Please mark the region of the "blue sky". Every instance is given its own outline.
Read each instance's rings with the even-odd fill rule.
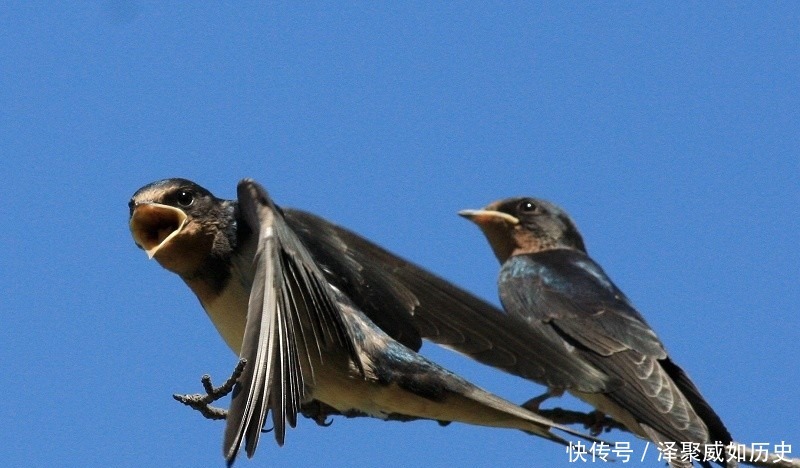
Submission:
[[[738,2],[717,8],[714,4],[517,2],[503,4],[412,2],[396,4],[318,2],[313,5],[205,2],[201,5],[121,0],[97,2],[9,2],[0,7],[0,227],[2,296],[0,339],[3,439],[0,456],[3,466],[221,466],[222,423],[207,422],[170,399],[173,392],[199,392],[203,372],[224,379],[237,359],[223,344],[187,287],[134,247],[127,228],[127,200],[138,187],[157,179],[178,176],[194,179],[220,196],[233,197],[238,179],[251,176],[264,184],[278,203],[312,211],[346,226],[497,304],[497,263],[478,229],[455,214],[512,195],[534,195],[564,206],[580,226],[590,253],[637,305],[740,442],[790,443],[800,456],[799,350],[800,270],[798,205],[800,201],[800,34],[800,7],[793,3]],[[266,437],[253,463],[243,459],[236,466],[304,465],[351,466],[568,466],[563,448],[517,432],[464,426],[338,419],[327,429],[303,420],[280,449]],[[425,353],[490,390],[520,403],[542,388],[426,345]],[[639,466],[658,466],[652,457]],[[610,440],[631,440],[614,432]]]

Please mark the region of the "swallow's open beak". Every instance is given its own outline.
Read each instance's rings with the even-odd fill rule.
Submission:
[[[131,216],[130,227],[135,243],[145,251],[151,260],[161,248],[168,243],[177,235],[178,235],[186,224],[188,218],[185,212],[177,208],[157,203],[149,203],[136,206]]]
[[[519,219],[509,214],[502,212],[488,209],[474,210],[463,210],[458,212],[459,215],[468,219],[481,226],[485,226],[491,223],[502,222],[507,223],[511,225],[515,225],[519,224]]]

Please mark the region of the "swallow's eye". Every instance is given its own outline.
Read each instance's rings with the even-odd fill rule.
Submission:
[[[177,203],[182,206],[187,207],[191,205],[194,201],[194,194],[190,191],[186,190],[182,190],[177,193],[176,198]]]
[[[525,213],[534,213],[538,210],[538,206],[536,204],[529,200],[524,200],[519,203],[519,204],[518,208],[520,212]]]

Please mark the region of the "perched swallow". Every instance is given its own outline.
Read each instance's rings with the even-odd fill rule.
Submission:
[[[232,465],[243,441],[248,456],[254,455],[267,413],[271,412],[276,440],[282,445],[287,423],[294,427],[302,405],[317,401],[346,414],[362,414],[384,419],[430,419],[520,429],[560,443],[565,441],[549,431],[552,427],[573,434],[578,433],[484,391],[418,354],[420,337],[428,333],[452,344],[513,368],[519,364],[515,353],[493,354],[478,332],[459,333],[459,323],[452,327],[431,316],[450,308],[476,315],[489,305],[375,247],[369,251],[383,256],[373,261],[353,254],[350,247],[363,247],[360,238],[310,214],[277,208],[260,185],[248,179],[239,183],[236,201],[216,198],[209,191],[186,179],[168,179],[149,184],[136,192],[130,202],[130,227],[135,242],[166,269],[179,275],[195,294],[225,341],[247,364],[237,384],[229,409],[223,449],[228,463]],[[428,319],[421,328],[413,319],[419,310]],[[418,275],[434,284],[417,285]],[[312,257],[314,252],[324,257],[325,264]],[[420,286],[421,294],[415,296],[415,286]],[[408,288],[400,283],[408,277]]]
[[[533,198],[512,198],[495,202],[480,210],[463,210],[459,214],[477,224],[486,236],[495,255],[502,265],[499,277],[499,295],[503,306],[511,318],[525,325],[537,347],[557,349],[563,358],[590,364],[595,371],[588,375],[577,373],[566,379],[549,377],[543,381],[558,393],[565,389],[622,423],[635,434],[656,442],[681,442],[699,443],[701,460],[703,444],[719,442],[726,446],[732,441],[730,433],[685,372],[671,360],[656,334],[623,293],[613,283],[599,265],[590,258],[575,224],[562,209],[546,201]],[[598,385],[597,373],[605,377],[605,385]]]

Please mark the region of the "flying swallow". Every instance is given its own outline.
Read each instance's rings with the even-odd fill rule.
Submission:
[[[411,278],[415,268],[384,252],[384,269],[365,259],[347,255],[340,242],[354,235],[310,214],[278,208],[261,186],[249,179],[238,183],[237,200],[221,200],[199,185],[184,179],[165,179],[140,188],[129,202],[131,231],[136,244],[168,270],[178,274],[192,290],[229,347],[248,363],[235,388],[227,418],[223,450],[228,463],[232,464],[243,442],[248,456],[254,455],[268,411],[271,415],[277,442],[283,445],[287,425],[294,427],[302,405],[317,401],[346,414],[362,414],[384,419],[423,419],[520,429],[562,444],[565,440],[549,431],[552,427],[578,436],[582,435],[481,389],[418,354],[420,337],[429,332],[472,352],[514,368],[517,355],[486,352],[491,343],[477,343],[480,333],[461,333],[455,328],[431,319],[422,333],[413,320],[415,312],[424,310],[423,316],[434,315],[437,308],[480,309],[486,304],[476,299],[438,278],[418,296],[392,279],[388,262]],[[370,288],[369,277],[383,298],[363,291]],[[326,263],[318,263],[312,254],[326,255]]]
[[[682,368],[673,362],[656,334],[624,294],[620,291],[597,263],[588,256],[583,240],[574,222],[562,209],[544,200],[522,197],[497,201],[480,210],[463,210],[459,214],[477,224],[486,236],[495,255],[502,265],[499,277],[499,294],[502,305],[512,319],[526,327],[537,346],[555,348],[567,359],[584,362],[606,377],[606,388],[593,391],[582,388],[581,381],[595,382],[596,375],[573,374],[570,379],[550,378],[545,384],[560,390],[567,390],[623,424],[634,433],[655,442],[698,443],[702,460],[702,445],[718,442],[726,446],[733,440],[723,423]]]

